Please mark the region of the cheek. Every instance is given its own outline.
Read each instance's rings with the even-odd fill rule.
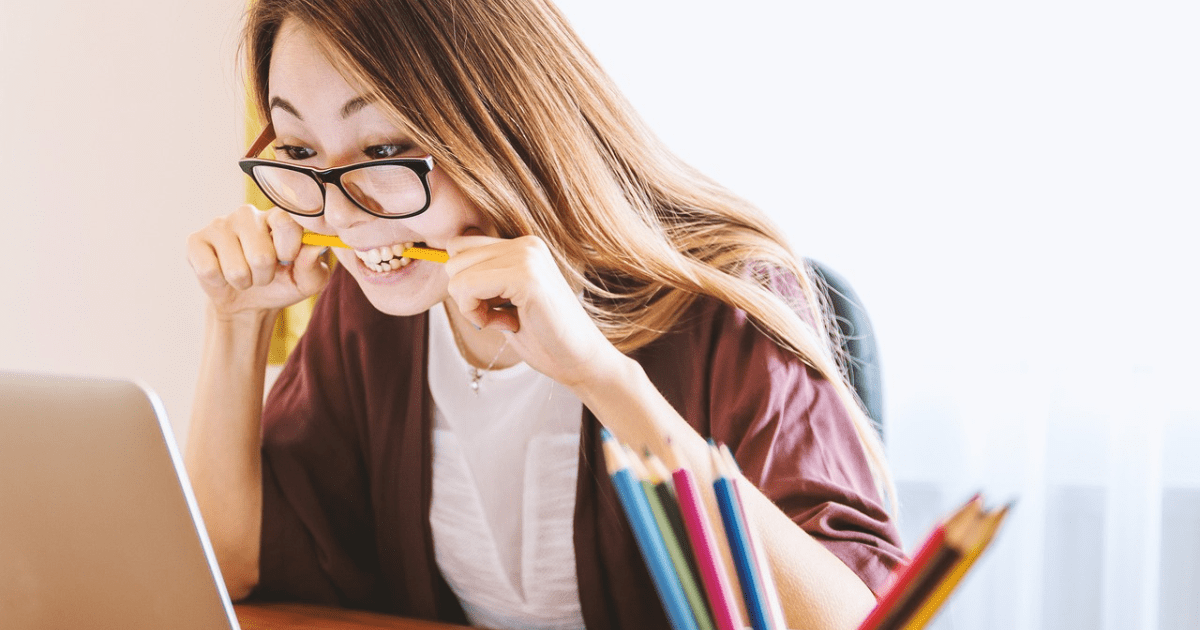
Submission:
[[[491,222],[487,218],[445,174],[435,169],[429,176],[430,189],[433,202],[427,214],[436,212],[438,216],[435,220],[438,224],[454,228],[456,237],[469,227],[475,227],[490,235],[495,235]]]

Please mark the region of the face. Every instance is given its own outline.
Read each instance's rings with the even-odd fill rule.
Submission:
[[[401,129],[390,123],[381,108],[367,100],[365,92],[349,84],[324,56],[312,32],[295,20],[286,20],[275,40],[269,71],[270,115],[278,138],[274,143],[276,159],[321,169],[378,159],[427,155]],[[334,186],[326,186],[325,213],[319,217],[293,217],[308,231],[337,235],[353,249],[333,248],[338,261],[352,274],[374,306],[385,313],[405,316],[425,311],[445,298],[448,279],[442,264],[416,259],[396,269],[367,262],[379,255],[386,261],[404,247],[417,243],[444,250],[448,240],[474,227],[489,235],[496,232],[436,165],[428,177],[431,194],[430,208],[418,216],[402,219],[379,218],[361,210]]]

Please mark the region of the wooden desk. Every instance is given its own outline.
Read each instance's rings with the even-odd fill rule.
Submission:
[[[234,609],[242,630],[460,630],[469,627],[410,619],[366,612],[290,603],[245,603],[235,605]]]

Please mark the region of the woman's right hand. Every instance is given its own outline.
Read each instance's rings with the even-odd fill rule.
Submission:
[[[209,225],[189,236],[187,248],[188,260],[218,316],[231,317],[244,314],[259,314],[291,305],[320,291],[329,279],[330,269],[320,256],[327,248],[301,244],[303,228],[286,212],[275,207],[265,212],[250,205],[244,205],[231,213],[213,220]]]

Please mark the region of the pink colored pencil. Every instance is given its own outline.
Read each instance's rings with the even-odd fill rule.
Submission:
[[[731,583],[720,556],[715,537],[698,490],[690,471],[681,467],[672,473],[679,505],[687,533],[718,630],[742,630],[741,614],[737,606]]]

